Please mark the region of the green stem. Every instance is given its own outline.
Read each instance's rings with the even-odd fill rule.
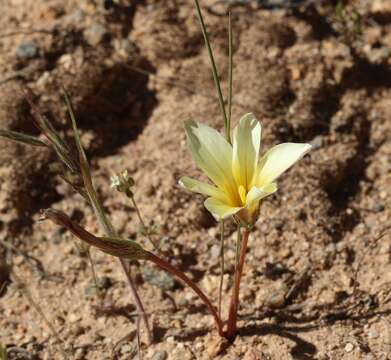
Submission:
[[[227,125],[230,132],[231,125],[232,103],[232,99],[233,77],[233,47],[232,30],[231,11],[229,11],[228,25],[229,31],[229,55],[228,82],[228,125]],[[230,141],[229,137],[227,140]]]
[[[99,288],[97,273],[96,275],[95,265],[92,258],[90,249],[88,246],[86,249],[87,256],[89,260],[90,264],[91,271],[93,279],[98,296],[101,302],[103,302],[103,296],[100,286]]]
[[[148,339],[148,342],[151,343],[153,342],[153,336],[151,330],[149,326],[148,318],[146,312],[133,280],[131,276],[130,267],[127,263],[124,258],[119,258],[120,262],[121,265],[124,271],[128,281],[129,286],[135,302],[138,314],[138,317],[141,317],[146,327]],[[140,336],[139,331],[139,325],[137,328],[137,334],[138,338]]]
[[[197,13],[205,43],[207,48],[210,61],[212,68],[212,72],[219,100],[220,110],[222,114],[223,118],[227,141],[231,143],[230,136],[230,131],[229,124],[225,108],[224,101],[221,89],[220,82],[216,65],[214,58],[213,52],[211,47],[209,38],[203,18],[198,0],[194,0],[195,5],[196,7]]]
[[[133,194],[130,198],[133,206],[135,210],[139,221],[142,227],[146,237],[152,245],[157,252],[161,253],[159,247],[152,238],[146,225],[144,221],[140,211],[135,200]]]

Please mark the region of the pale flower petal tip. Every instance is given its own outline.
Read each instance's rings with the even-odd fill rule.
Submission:
[[[211,197],[210,197],[205,200],[204,205],[206,208],[213,216],[217,221],[225,219],[237,213],[244,208],[242,207],[236,207],[228,205],[222,201],[218,199]]]
[[[254,114],[255,113],[250,112],[248,113],[247,113],[240,118],[239,123],[248,122],[259,122]]]
[[[309,143],[302,143],[303,147],[302,153],[297,160],[298,161],[300,160],[312,150],[313,147],[314,146]],[[300,144],[299,142],[298,144]]]
[[[307,143],[282,143],[273,147],[267,151],[260,161],[259,168],[258,178],[256,182],[257,186],[265,185],[275,180],[284,172],[298,161],[311,150],[312,146]]]
[[[182,178],[180,179],[179,179],[177,183],[178,183],[178,185],[182,188],[186,188],[184,184],[182,179],[184,179]]]
[[[184,123],[184,127],[187,134],[188,134],[192,127],[197,127],[198,123],[195,121],[191,119],[187,120],[185,120]]]
[[[191,121],[185,122],[185,126],[187,137],[187,141],[193,158],[198,167],[204,172],[215,185],[223,190],[228,182],[232,188],[234,185],[232,174],[232,147],[222,135],[216,130],[204,124]]]
[[[313,145],[309,143],[305,143],[302,145],[305,145],[305,150],[303,154],[303,156],[307,154],[313,147]]]
[[[277,184],[275,183],[271,183],[262,188],[252,187],[248,193],[247,196],[246,201],[246,205],[247,207],[252,206],[257,203],[264,198],[272,194],[277,191]]]

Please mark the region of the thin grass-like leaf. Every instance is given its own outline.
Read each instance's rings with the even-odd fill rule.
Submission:
[[[232,30],[232,26],[231,11],[229,11],[228,25],[229,43],[229,52],[228,81],[228,110],[227,123],[228,131],[230,132],[231,125],[232,105],[232,100],[233,94],[232,95],[233,82],[233,45]],[[229,137],[227,140],[230,141]]]
[[[30,106],[34,114],[34,123],[39,130],[45,135],[48,140],[52,145],[58,156],[72,172],[77,173],[79,168],[72,157],[71,152],[68,146],[58,133],[50,121],[39,109],[35,104],[33,100],[33,93],[27,87],[24,92],[26,99]]]
[[[8,360],[7,352],[5,347],[0,343],[0,360]]]
[[[83,147],[81,141],[74,113],[73,108],[68,95],[64,89],[64,95],[69,114],[71,120],[74,133],[74,136],[79,155],[80,168],[84,182],[85,190],[90,200],[90,202],[99,221],[107,234],[112,237],[116,237],[116,234],[111,224],[107,218],[105,212],[94,187],[90,170],[87,158]]]
[[[230,137],[230,130],[227,116],[225,108],[224,100],[221,89],[220,81],[217,68],[214,57],[209,38],[204,21],[198,0],[194,0],[196,8],[197,14],[201,27],[202,32],[207,49],[212,69],[212,72],[216,88],[217,93],[219,100],[220,110],[222,114],[224,122],[225,131],[228,142],[231,142]]]
[[[344,14],[343,16],[344,9],[343,2],[341,1],[339,1],[336,6],[335,9],[335,14],[336,16],[339,20],[343,20]]]
[[[84,184],[80,182],[79,178],[79,174],[63,173],[59,173],[61,174],[58,174],[61,178],[63,180],[69,185],[73,188],[74,191],[78,193],[88,202],[89,202],[89,198],[85,190],[84,189]]]
[[[44,147],[48,147],[48,144],[38,138],[34,136],[15,131],[9,130],[0,130],[0,137],[2,137],[18,142],[34,146]]]

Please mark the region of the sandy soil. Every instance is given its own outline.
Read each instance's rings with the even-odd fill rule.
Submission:
[[[234,343],[220,352],[212,318],[191,291],[147,264],[134,264],[132,269],[153,325],[157,342],[149,346],[142,344],[144,359],[177,359],[386,359],[391,358],[391,207],[391,8],[389,0],[358,0],[347,6],[349,14],[360,13],[362,34],[355,32],[352,19],[345,28],[329,1],[314,6],[303,0],[301,6],[258,6],[254,3],[233,6],[234,30],[234,124],[244,112],[254,112],[263,124],[262,150],[283,141],[311,142],[315,150],[280,179],[278,193],[263,203],[260,218],[250,242],[241,295],[240,332]],[[109,176],[126,168],[136,180],[136,200],[149,224],[156,227],[155,238],[161,240],[163,249],[213,298],[217,300],[219,275],[219,227],[202,206],[203,199],[178,187],[180,175],[199,176],[185,143],[183,121],[190,118],[223,128],[206,53],[192,1],[115,1],[3,0],[0,16],[0,127],[37,134],[29,107],[21,92],[26,85],[35,92],[37,105],[53,119],[66,137],[71,134],[59,88],[62,84],[70,91],[93,169],[97,187],[119,233],[149,246],[139,231],[135,211],[124,197],[109,188]],[[8,350],[10,359],[62,359],[61,346],[74,359],[137,359],[135,309],[117,261],[93,249],[92,253],[104,297],[102,306],[94,289],[88,258],[80,251],[69,233],[46,222],[37,222],[39,209],[50,206],[65,211],[93,233],[101,234],[91,210],[82,199],[55,177],[53,153],[0,139],[0,228],[1,232],[0,257],[12,262],[13,275],[9,276],[5,260],[0,261],[0,341]],[[221,76],[224,90],[227,86],[227,18],[223,15],[229,2],[202,1]],[[226,229],[228,263],[224,291],[228,295],[232,282],[235,228],[231,223]],[[24,283],[64,342],[60,347],[27,295]],[[13,246],[5,252],[4,241]]]

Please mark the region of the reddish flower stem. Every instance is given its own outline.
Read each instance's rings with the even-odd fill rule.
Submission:
[[[237,317],[239,298],[240,285],[245,259],[246,254],[249,235],[249,229],[244,229],[242,237],[242,242],[239,260],[238,263],[235,274],[234,285],[230,304],[229,313],[226,336],[229,340],[233,340],[235,338],[237,330]]]
[[[173,266],[163,259],[149,252],[148,255],[147,260],[149,260],[162,269],[179,278],[183,281],[190,287],[192,288],[194,292],[198,295],[205,304],[214,318],[218,331],[220,336],[225,336],[223,329],[223,325],[221,320],[215,308],[212,304],[208,298],[200,288],[186,275],[181,271]]]
[[[57,224],[65,227],[77,237],[87,243],[98,248],[103,251],[118,257],[118,251],[122,251],[123,255],[127,254],[124,248],[119,247],[118,242],[114,245],[107,240],[104,240],[93,235],[71,220],[62,212],[52,209],[48,209],[43,212],[45,217]],[[206,305],[213,316],[220,336],[225,336],[221,319],[216,310],[208,298],[200,288],[186,275],[181,271],[173,266],[163,259],[141,248],[139,248],[127,255],[138,257],[144,260],[149,260],[162,269],[179,278],[187,284],[201,299]],[[148,324],[145,312],[142,304],[137,292],[133,292],[136,303],[139,309],[139,313],[143,320]],[[130,286],[133,285],[132,279],[129,273],[129,268],[124,258],[120,258],[120,262],[128,277]],[[149,325],[147,325],[148,334],[150,332]]]

